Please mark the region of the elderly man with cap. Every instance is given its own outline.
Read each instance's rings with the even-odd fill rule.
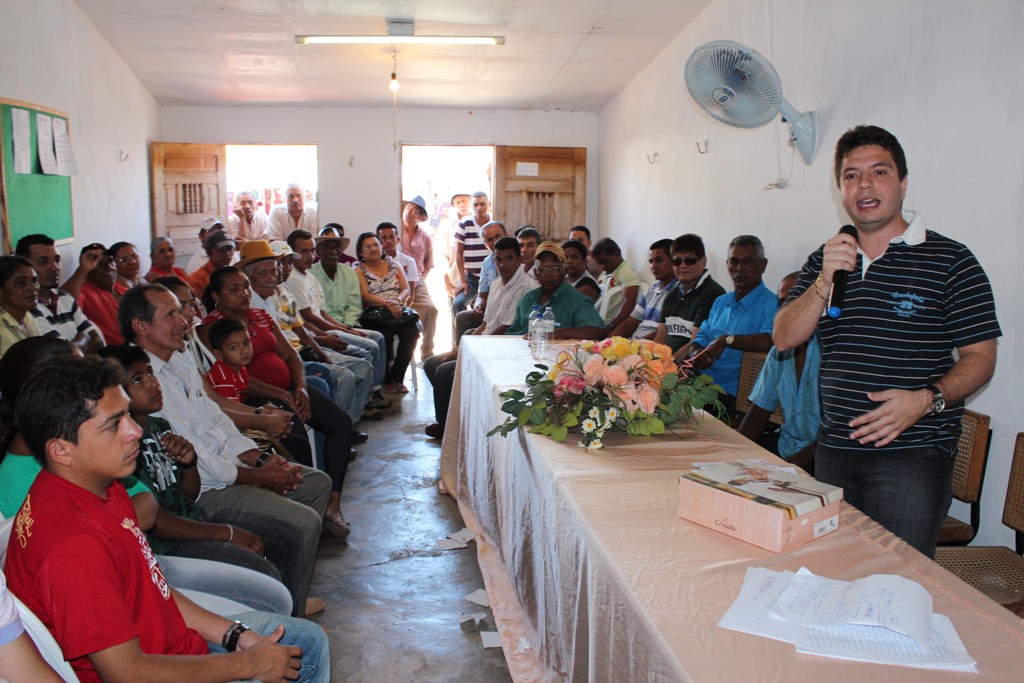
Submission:
[[[249,278],[252,292],[250,307],[264,310],[274,318],[286,339],[293,345],[307,367],[326,368],[330,375],[334,401],[355,421],[362,415],[372,389],[372,366],[368,362],[352,357],[347,357],[321,347],[307,331],[294,296],[284,287],[278,284],[280,278],[279,259],[292,260],[293,252],[286,242],[275,241],[272,245],[264,240],[251,240],[241,246],[239,266]]]
[[[202,220],[199,226],[198,237],[200,247],[198,251],[192,255],[185,267],[186,273],[193,273],[207,263],[208,257],[205,251],[205,245],[209,234],[218,230],[227,231],[224,225],[217,217],[211,216]]]
[[[331,222],[326,224],[319,234],[320,238],[335,238],[340,239],[341,249],[338,255],[338,263],[346,265],[351,265],[357,262],[357,259],[346,252],[350,244],[350,239],[345,236],[345,230],[344,226],[336,222]]]
[[[159,278],[174,276],[187,281],[188,273],[183,269],[175,265],[176,253],[173,240],[165,236],[157,236],[152,240],[150,253],[151,261],[151,267],[144,277],[146,281],[152,282]]]
[[[207,263],[190,275],[188,279],[189,284],[197,298],[201,298],[205,289],[209,284],[212,273],[219,268],[230,265],[237,244],[224,232],[219,230],[209,234],[204,245],[208,259]]]
[[[286,205],[282,207],[276,207],[271,212],[269,225],[263,235],[266,240],[285,240],[294,230],[305,230],[315,235],[319,228],[317,208],[305,207],[305,190],[299,183],[290,183],[286,189]]]
[[[401,232],[399,246],[401,251],[414,259],[419,273],[419,279],[413,287],[410,295],[412,308],[418,313],[423,327],[420,352],[421,359],[433,355],[433,344],[437,314],[437,310],[432,301],[426,283],[426,278],[434,266],[432,237],[428,232],[420,227],[420,223],[427,220],[429,216],[424,199],[418,195],[403,203]]]
[[[565,253],[557,243],[548,241],[544,243],[536,250],[534,272],[540,286],[526,293],[517,308],[515,319],[504,334],[525,335],[528,331],[529,317],[534,306],[551,307],[556,321],[555,339],[602,339],[608,335],[603,320],[597,312],[589,298],[582,294],[565,280]]]
[[[262,239],[269,226],[269,217],[266,212],[257,210],[258,206],[258,196],[254,191],[245,190],[235,193],[234,204],[234,213],[228,217],[228,231],[240,246],[249,240]]]

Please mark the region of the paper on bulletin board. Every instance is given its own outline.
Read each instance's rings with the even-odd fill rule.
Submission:
[[[23,109],[11,108],[14,167],[14,172],[20,174],[31,174],[30,131],[29,111]]]
[[[68,134],[68,125],[66,120],[58,118],[53,118],[53,134],[57,165],[59,175],[77,175],[78,171],[73,151]]]
[[[53,135],[53,118],[46,115],[37,113],[37,143],[39,159],[43,173],[53,175],[59,174],[57,162],[54,152]]]

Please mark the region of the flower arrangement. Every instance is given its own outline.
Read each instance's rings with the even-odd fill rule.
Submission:
[[[512,416],[488,433],[506,435],[517,427],[531,425],[529,432],[548,436],[560,442],[566,438],[570,428],[579,427],[583,439],[577,444],[588,450],[602,448],[604,435],[611,429],[618,429],[635,436],[659,435],[682,414],[689,418],[695,409],[711,408],[720,416],[725,409],[717,398],[725,392],[706,375],[690,376],[673,362],[671,348],[645,340],[634,341],[617,336],[597,342],[584,341],[559,354],[553,367],[537,364],[538,370],[527,374],[525,390],[514,389],[503,392],[502,411]]]

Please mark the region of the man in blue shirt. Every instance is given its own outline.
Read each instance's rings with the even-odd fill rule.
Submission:
[[[749,397],[752,405],[741,422],[738,432],[776,454],[812,473],[820,411],[818,397],[818,370],[820,351],[816,338],[812,336],[801,345],[788,351],[780,351],[774,347],[770,350]],[[799,280],[800,273],[795,271],[783,278],[777,293],[779,302],[784,302],[790,290]],[[771,414],[780,403],[785,420],[780,428],[766,432]]]
[[[690,350],[693,367],[710,376],[727,394],[722,400],[731,418],[735,416],[735,405],[742,351],[768,352],[772,345],[771,333],[774,316],[778,308],[776,296],[763,285],[763,275],[767,264],[761,239],[751,235],[741,235],[730,242],[727,265],[735,290],[719,297],[713,305],[708,320],[701,326]]]

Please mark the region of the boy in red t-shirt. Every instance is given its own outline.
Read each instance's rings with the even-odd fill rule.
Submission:
[[[214,390],[221,395],[233,401],[242,402],[248,397],[249,377],[246,367],[251,361],[253,356],[251,340],[245,326],[240,322],[232,318],[224,318],[213,323],[210,327],[208,341],[214,355],[217,360],[206,374],[207,379]]]
[[[318,627],[302,620],[253,611],[243,615],[253,629],[202,609],[169,586],[139,524],[128,495],[119,480],[134,472],[141,431],[128,412],[129,400],[123,388],[123,370],[110,361],[88,358],[54,362],[40,372],[20,390],[15,416],[18,432],[44,465],[15,520],[6,567],[10,588],[49,629],[82,683],[106,680],[136,680],[144,676],[160,680],[227,681],[242,679],[327,681],[330,671],[326,634]]]

